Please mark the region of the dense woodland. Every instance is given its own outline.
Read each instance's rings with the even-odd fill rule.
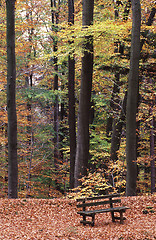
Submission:
[[[0,123],[0,197],[19,198],[52,198],[65,195],[76,187],[77,195],[89,195],[113,192],[119,192],[129,196],[144,193],[155,192],[156,124],[155,120],[156,112],[156,104],[155,59],[156,55],[155,28],[155,1],[151,0],[114,0],[40,0],[0,0]]]

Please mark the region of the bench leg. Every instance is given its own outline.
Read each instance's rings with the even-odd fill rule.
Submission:
[[[114,212],[111,212],[112,222],[115,222],[115,219]]]
[[[123,219],[124,221],[123,215],[123,211],[120,211],[120,223],[123,224]]]
[[[111,212],[112,220],[112,222],[115,222],[115,219],[120,219],[120,223],[123,224],[124,219],[123,215],[123,211],[119,211],[120,215],[120,217],[116,217],[114,216],[114,212]]]
[[[86,220],[86,215],[83,215],[83,223],[84,221],[83,225],[87,225],[85,224]]]
[[[91,226],[94,226],[95,220],[95,214],[93,214],[92,217],[92,221]]]
[[[94,226],[95,220],[95,214],[90,214],[92,215],[83,215],[83,220],[79,222],[82,223],[84,224],[82,225],[91,224],[89,225]],[[92,219],[92,221],[90,221],[86,220],[86,216],[89,217],[93,218]]]

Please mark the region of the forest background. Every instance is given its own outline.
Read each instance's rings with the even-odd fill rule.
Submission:
[[[92,92],[90,111],[90,154],[88,168],[88,176],[83,178],[80,194],[92,194],[113,191],[125,192],[126,176],[126,119],[126,109],[128,78],[130,58],[132,19],[131,12],[131,1],[94,1],[94,24],[86,29],[82,29],[82,6],[81,1],[75,1],[74,25],[69,23],[68,2],[63,0],[58,2],[46,0],[42,1],[28,0],[26,1],[16,1],[16,23],[15,27],[16,37],[16,101],[18,136],[18,197],[50,198],[56,197],[66,193],[73,187],[71,153],[71,145],[76,145],[75,140],[71,139],[69,118],[70,112],[69,101],[71,91],[68,92],[69,86],[69,57],[74,58],[75,80],[73,91],[74,97],[74,108],[75,114],[72,118],[72,122],[77,122],[81,76],[81,60],[83,56],[83,38],[92,34],[94,47],[94,58]],[[151,187],[151,183],[155,176],[155,78],[155,23],[154,19],[155,11],[155,1],[141,1],[141,35],[139,86],[139,96],[137,118],[137,193],[155,192],[155,183]],[[0,57],[1,61],[0,70],[0,170],[0,179],[1,197],[7,197],[8,190],[8,128],[6,95],[7,77],[6,32],[6,12],[5,1],[1,0],[0,8],[1,12],[0,27],[1,36],[0,41]],[[76,123],[75,125],[75,137],[76,135]]]

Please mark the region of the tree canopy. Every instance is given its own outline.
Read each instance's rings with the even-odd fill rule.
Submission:
[[[48,0],[40,1],[32,0],[22,1],[16,0],[15,5],[15,38],[16,68],[16,100],[17,122],[18,195],[19,197],[28,197],[49,198],[62,195],[69,191],[70,187],[73,188],[73,176],[71,177],[74,167],[71,163],[75,163],[74,154],[76,146],[75,137],[71,138],[71,125],[69,125],[69,114],[76,112],[72,115],[73,137],[77,132],[79,102],[80,98],[83,64],[85,39],[90,39],[89,44],[93,43],[93,49],[94,59],[92,77],[92,86],[89,110],[86,114],[89,120],[89,153],[86,171],[87,175],[82,177],[82,183],[79,187],[81,194],[104,193],[108,191],[117,191],[125,193],[127,169],[126,162],[126,110],[128,83],[128,78],[130,70],[130,56],[131,50],[132,16],[131,1],[95,0],[94,5],[93,22],[86,27],[82,26],[82,6],[81,1]],[[137,104],[136,125],[136,158],[137,170],[136,193],[141,194],[145,192],[155,191],[155,117],[156,113],[155,100],[155,91],[156,87],[155,76],[155,8],[154,1],[141,1],[141,22],[139,55],[139,95]],[[1,0],[0,8],[1,12],[0,29],[1,34],[0,39],[0,138],[0,179],[1,197],[6,197],[8,192],[8,158],[9,150],[8,146],[7,89],[7,46],[6,35],[7,21],[5,0]],[[72,84],[69,80],[69,69],[70,59],[74,68]],[[74,21],[69,19],[69,2],[74,3],[73,10]],[[71,157],[70,153],[72,143],[74,147]],[[88,47],[87,54],[91,54],[92,50]],[[73,102],[68,104],[72,96]]]

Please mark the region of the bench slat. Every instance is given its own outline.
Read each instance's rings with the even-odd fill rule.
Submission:
[[[121,201],[121,199],[112,199],[110,200],[103,201],[97,202],[90,202],[79,204],[77,206],[78,208],[83,207],[91,206],[95,206],[107,204],[114,203],[120,203]]]
[[[116,212],[125,211],[125,210],[130,208],[128,207],[122,206],[124,207],[119,207],[104,209],[98,209],[100,210],[96,209],[98,210],[83,211],[79,211],[78,214],[85,216],[86,215],[87,216],[91,216],[93,214],[107,212]]]
[[[83,198],[76,199],[77,201],[78,202],[83,201],[86,200],[84,201],[90,200],[94,200],[98,199],[96,200],[100,199],[109,198],[120,197],[120,194],[116,193],[118,194],[103,195],[93,197]]]

